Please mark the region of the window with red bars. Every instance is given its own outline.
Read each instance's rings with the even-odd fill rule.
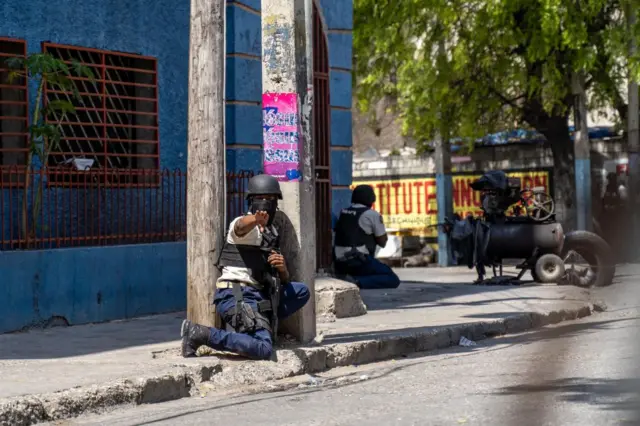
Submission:
[[[22,77],[10,78],[10,72],[8,60],[15,57],[26,59],[26,42],[22,40],[0,37],[0,166],[4,168],[14,166],[24,167],[28,150],[28,94],[26,78]]]
[[[69,64],[80,62],[92,71],[92,78],[72,76],[76,92],[61,90],[59,86],[45,85],[45,101],[64,100],[74,103],[76,114],[48,117],[49,122],[61,122],[61,141],[58,147],[51,152],[48,161],[49,168],[66,167],[77,167],[77,159],[93,160],[91,170],[104,170],[103,178],[106,183],[132,184],[140,182],[142,176],[151,176],[155,174],[144,172],[159,169],[158,93],[157,88],[157,59],[131,54],[47,43],[43,43],[43,51]],[[55,174],[48,179],[55,184]],[[67,173],[65,180],[71,179]]]

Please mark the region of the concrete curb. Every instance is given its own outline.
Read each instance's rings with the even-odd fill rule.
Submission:
[[[424,332],[395,335],[374,340],[277,350],[278,362],[262,361],[239,361],[224,363],[216,358],[200,359],[173,365],[173,370],[163,374],[119,381],[107,384],[75,388],[49,394],[24,396],[0,400],[0,425],[26,426],[41,422],[67,419],[88,413],[97,413],[117,406],[159,403],[202,394],[219,389],[228,390],[230,386],[249,385],[345,366],[370,363],[404,355],[456,346],[461,336],[477,341],[506,334],[517,333],[565,321],[579,319],[604,310],[603,306],[596,304],[586,304],[581,307],[541,313],[528,313],[516,314],[502,319],[449,326],[436,327]]]

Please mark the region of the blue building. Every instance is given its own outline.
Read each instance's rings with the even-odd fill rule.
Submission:
[[[67,0],[59,3],[45,0],[4,0],[0,5],[0,223],[0,334],[57,319],[75,325],[180,310],[186,307],[186,227],[185,223],[189,31],[189,2],[166,0]],[[329,259],[331,213],[349,201],[352,164],[351,84],[352,0],[318,0],[314,7],[314,60],[316,168],[319,248],[318,267],[326,266]],[[249,175],[262,169],[261,84],[261,0],[227,0],[226,138],[228,215],[237,215],[243,210],[243,188]],[[73,79],[73,87],[61,87],[49,82],[42,92],[33,80],[20,77],[9,80],[6,58],[45,52],[72,65],[78,61],[92,72]],[[38,97],[51,106],[53,101],[68,101],[76,106],[75,113],[54,112],[46,120],[60,125],[62,137],[58,144],[49,141],[50,153],[30,155],[29,131]]]

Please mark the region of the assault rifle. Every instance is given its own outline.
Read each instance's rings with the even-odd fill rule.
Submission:
[[[272,309],[271,312],[271,316],[270,320],[272,329],[272,337],[274,344],[276,343],[279,323],[278,314],[278,309],[280,301],[281,285],[281,281],[279,273],[275,267],[271,266],[271,281],[268,290]],[[273,249],[269,249],[269,254],[272,250],[278,254],[282,254],[279,249],[271,248]]]

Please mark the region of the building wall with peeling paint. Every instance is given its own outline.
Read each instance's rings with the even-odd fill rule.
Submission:
[[[318,0],[326,27],[329,45],[330,85],[331,120],[331,178],[333,186],[332,198],[333,212],[337,215],[340,209],[349,204],[351,195],[349,187],[352,180],[352,102],[352,47],[353,5],[351,0]]]
[[[70,248],[66,249],[0,252],[0,269],[4,277],[0,286],[0,333],[44,323],[53,318],[63,318],[71,324],[105,321],[180,310],[186,307],[186,285],[185,242],[127,246]],[[0,5],[0,36],[26,40],[29,53],[39,52],[43,41],[150,56],[158,59],[160,167],[186,169],[189,36],[189,2],[170,0],[69,0],[54,2],[47,0],[1,0]],[[227,54],[226,117],[227,169],[232,170],[262,170],[261,59],[261,0],[227,0]],[[351,78],[352,0],[318,0],[328,34],[331,72],[330,78],[333,205],[335,211],[349,202],[352,173]],[[35,99],[35,90],[30,90],[31,97]]]
[[[260,170],[262,165],[261,90],[261,59],[260,0],[237,0],[228,3],[227,10],[228,33],[227,38],[227,145],[227,156],[228,168],[235,170],[245,169]],[[331,167],[333,210],[335,214],[351,200],[349,187],[352,179],[352,117],[351,113],[352,101],[351,73],[352,69],[352,45],[353,5],[351,0],[316,0],[324,23],[329,45],[331,123]]]
[[[183,2],[178,7],[173,0],[130,0],[124,3],[114,0],[68,0],[56,3],[45,0],[2,0],[0,12],[4,18],[0,24],[0,37],[13,37],[27,40],[29,53],[39,52],[42,41],[152,56],[158,59],[159,110],[161,167],[185,169],[186,165],[189,27],[189,5]],[[262,168],[261,87],[261,16],[259,0],[235,0],[227,2],[227,78],[226,97],[227,166],[229,170],[248,169],[258,171]],[[326,27],[329,44],[330,67],[332,162],[335,200],[343,200],[346,188],[351,182],[351,154],[352,136],[351,113],[351,62],[353,9],[351,0],[317,0]]]

